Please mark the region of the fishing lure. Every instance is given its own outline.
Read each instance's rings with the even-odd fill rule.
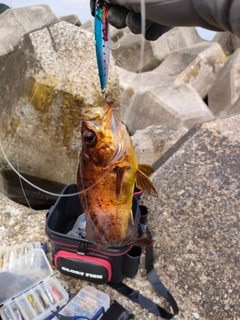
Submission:
[[[28,295],[27,297],[31,304],[36,313],[39,314],[40,313],[38,309],[35,301],[31,295]]]
[[[109,10],[110,6],[102,0],[98,0],[96,3],[95,18],[94,22],[95,42],[96,54],[99,74],[101,89],[106,99],[107,95],[107,91],[106,90],[108,78],[108,73],[110,53],[110,49],[109,45],[110,41],[109,34],[109,28],[107,20],[107,14]]]
[[[14,310],[17,316],[18,320],[24,320],[24,319],[19,309],[17,308],[14,309]]]
[[[5,308],[4,311],[6,316],[8,320],[13,320],[11,315],[8,309]]]
[[[42,285],[42,288],[45,292],[47,296],[49,301],[53,304],[54,304],[54,300],[52,295],[49,289],[46,285]]]
[[[48,307],[41,293],[39,292],[41,291],[36,290],[37,293],[40,301],[44,309],[48,309],[46,308]]]
[[[53,293],[54,293],[55,296],[57,300],[61,300],[61,297],[59,293],[53,285],[51,288]]]

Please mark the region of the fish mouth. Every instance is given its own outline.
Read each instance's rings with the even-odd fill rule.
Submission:
[[[88,126],[89,126],[94,130],[98,131],[107,129],[111,129],[111,123],[113,106],[113,102],[107,102],[107,103],[104,107],[100,107],[86,108],[82,109],[81,114],[83,122]]]
[[[81,115],[83,120],[86,121],[103,121],[109,111],[112,111],[113,107],[113,102],[109,101],[104,107],[95,107],[83,108],[81,111]]]

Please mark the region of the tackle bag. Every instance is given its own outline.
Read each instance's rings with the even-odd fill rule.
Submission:
[[[70,184],[64,188],[61,195],[47,213],[45,232],[51,243],[54,266],[63,274],[83,280],[98,284],[107,284],[119,292],[156,315],[166,319],[171,319],[174,315],[178,313],[178,306],[172,296],[159,279],[153,265],[153,246],[146,247],[146,256],[145,265],[149,280],[157,291],[168,301],[173,310],[173,314],[163,309],[147,298],[143,296],[138,292],[125,285],[122,281],[125,277],[134,278],[138,270],[142,251],[142,248],[129,245],[120,247],[111,247],[104,249],[99,248],[82,237],[73,237],[71,231],[80,215],[84,213],[78,195],[77,184]],[[151,239],[151,234],[146,225],[145,226],[148,212],[145,206],[139,205],[140,191],[135,190],[132,200],[132,209],[134,220],[134,234],[138,237],[145,235]],[[76,194],[69,197],[70,194]]]

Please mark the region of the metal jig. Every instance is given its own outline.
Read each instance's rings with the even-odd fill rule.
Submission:
[[[107,14],[109,10],[110,6],[102,0],[97,0],[96,5],[94,25],[95,39],[95,44],[97,61],[100,81],[101,89],[104,97],[107,101],[108,94],[106,89],[108,80],[108,73],[109,65],[110,51],[109,42],[110,44],[109,28],[107,20]]]

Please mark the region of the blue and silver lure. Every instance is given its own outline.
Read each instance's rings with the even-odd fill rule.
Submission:
[[[102,0],[97,0],[96,3],[95,18],[94,22],[95,40],[96,52],[98,68],[100,81],[101,89],[106,98],[107,95],[106,88],[107,86],[110,51],[109,42],[110,44],[109,29],[107,19],[107,14],[110,6]]]

